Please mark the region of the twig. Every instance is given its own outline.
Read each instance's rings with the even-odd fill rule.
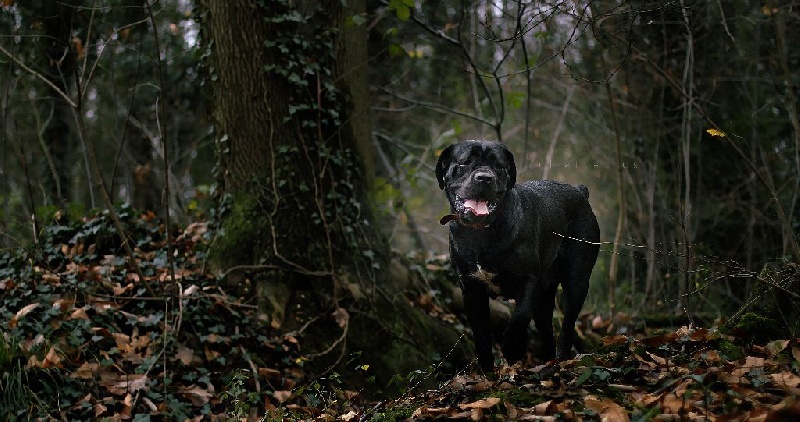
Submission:
[[[222,277],[226,276],[236,271],[243,270],[278,270],[295,272],[304,275],[316,277],[326,277],[335,275],[332,271],[311,271],[299,266],[294,266],[291,268],[284,266],[272,264],[255,264],[251,265],[239,265],[231,267],[229,269],[222,273]],[[273,230],[273,235],[275,234]]]
[[[78,108],[77,104],[64,92],[53,83],[50,81],[43,75],[27,66],[21,61],[14,56],[0,44],[0,51],[10,59],[31,75],[41,80],[56,92],[65,101],[73,108]]]
[[[775,289],[779,290],[780,292],[789,296],[795,300],[800,301],[800,295],[790,290],[785,287],[765,278],[757,276],[752,277],[757,281]]]
[[[792,235],[793,231],[792,226],[777,195],[774,185],[769,181],[763,171],[748,157],[731,136],[725,136],[724,138],[735,152],[745,163],[768,191],[770,198],[775,204],[775,209],[777,213],[781,224],[787,236],[795,259],[800,261],[800,246],[796,237]],[[628,46],[638,53],[641,59],[649,66],[673,88],[682,96],[693,104],[694,108],[711,128],[721,131],[721,129],[708,114],[700,103],[693,97],[686,93],[681,85],[669,74],[644,53],[633,45]],[[610,34],[619,41],[625,41],[615,34]]]

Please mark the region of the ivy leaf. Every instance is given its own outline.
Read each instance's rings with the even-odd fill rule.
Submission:
[[[389,6],[389,10],[395,10],[396,16],[402,21],[407,21],[410,17],[411,10],[414,6],[414,0],[391,0]]]
[[[353,25],[360,26],[367,22],[367,18],[366,14],[356,14],[358,15],[353,15],[350,20],[351,21]]]

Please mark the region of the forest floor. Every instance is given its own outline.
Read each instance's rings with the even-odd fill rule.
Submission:
[[[205,269],[205,255],[212,236],[206,224],[196,223],[175,234],[170,246],[156,216],[120,209],[119,216],[131,236],[133,265],[122,247],[108,213],[69,222],[62,218],[45,228],[35,248],[0,252],[0,419],[5,420],[259,420],[391,421],[398,420],[564,420],[639,421],[662,420],[759,421],[800,420],[800,343],[799,339],[757,340],[749,333],[725,332],[713,327],[684,327],[651,332],[598,315],[583,314],[579,330],[585,342],[598,345],[591,352],[567,361],[504,366],[488,377],[476,374],[474,365],[444,373],[439,364],[399,378],[405,383],[398,394],[378,399],[333,372],[317,378],[308,373],[302,332],[282,333],[258,323],[251,295],[236,296]],[[420,310],[451,325],[460,319],[425,294],[408,297]],[[357,368],[368,374],[368,362]]]

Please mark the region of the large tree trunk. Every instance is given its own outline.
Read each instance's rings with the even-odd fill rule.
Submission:
[[[338,362],[344,354],[360,348],[365,360],[373,351],[371,365],[382,366],[390,376],[419,366],[435,352],[442,354],[455,343],[454,337],[434,333],[431,325],[412,311],[399,294],[396,281],[388,273],[388,247],[373,224],[367,194],[372,176],[367,69],[366,28],[353,22],[353,17],[365,12],[365,1],[271,1],[266,7],[247,0],[204,0],[202,34],[209,53],[209,77],[213,86],[220,178],[224,195],[221,235],[212,254],[220,268],[242,270],[231,273],[236,283],[254,282],[263,320],[276,328],[306,330],[308,342],[304,347],[321,351],[322,369]],[[381,342],[375,342],[375,333],[385,331]],[[320,317],[318,321],[306,328],[305,322]]]

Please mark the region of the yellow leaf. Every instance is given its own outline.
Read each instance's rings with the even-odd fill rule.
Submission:
[[[722,137],[726,137],[727,135],[726,133],[717,129],[711,128],[712,129],[707,129],[707,133],[708,133],[713,136]]]

